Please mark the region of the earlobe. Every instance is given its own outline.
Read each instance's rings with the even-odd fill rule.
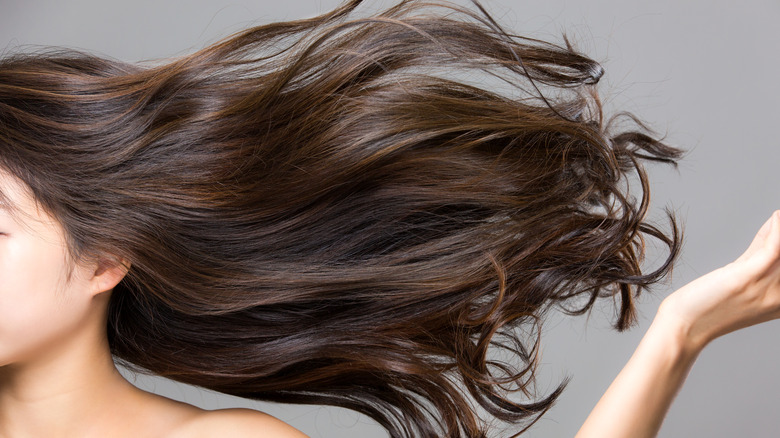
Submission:
[[[95,295],[113,289],[126,275],[130,268],[130,263],[123,259],[105,258],[101,258],[98,263],[94,273],[92,280],[94,287],[93,291]]]

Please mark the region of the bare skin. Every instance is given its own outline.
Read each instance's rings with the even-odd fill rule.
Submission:
[[[48,350],[47,354],[25,364],[10,364],[0,368],[0,437],[29,437],[52,436],[68,437],[115,436],[168,436],[182,425],[205,412],[198,408],[140,390],[125,380],[119,373],[111,360],[105,336],[96,336],[99,319],[97,315],[75,335]],[[101,301],[102,297],[96,297],[96,301]]]
[[[113,288],[127,273],[126,263],[109,258],[71,263],[66,248],[63,229],[33,201],[23,185],[9,175],[0,173],[0,187],[14,208],[0,206],[0,438],[56,437],[60,438],[149,437],[191,438],[224,436],[225,429],[234,437],[306,438],[300,431],[266,414],[248,409],[208,411],[138,389],[119,373],[111,358],[106,331],[108,301]],[[72,274],[68,278],[68,270],[72,265]]]

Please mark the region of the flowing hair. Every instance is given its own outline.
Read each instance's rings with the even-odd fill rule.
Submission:
[[[640,120],[625,112],[605,119],[595,86],[604,72],[599,64],[572,48],[515,35],[502,28],[476,0],[476,10],[441,2],[403,1],[367,17],[352,17],[361,0],[348,0],[332,11],[313,18],[256,26],[232,35],[194,53],[160,63],[125,63],[66,48],[7,54],[0,60],[0,167],[28,185],[39,204],[63,225],[72,258],[110,257],[130,263],[128,275],[111,293],[107,329],[112,355],[124,366],[235,396],[276,402],[336,405],[366,414],[385,427],[391,437],[486,437],[495,418],[526,429],[553,405],[568,381],[541,397],[534,387],[542,318],[553,306],[573,315],[587,312],[600,296],[616,300],[616,330],[625,330],[635,322],[634,297],[670,272],[682,240],[673,212],[665,209],[672,228],[668,235],[648,222],[649,186],[643,162],[677,163],[683,152],[661,142]],[[656,238],[670,250],[660,268],[642,273],[646,237]],[[639,199],[629,194],[631,177],[642,187]]]

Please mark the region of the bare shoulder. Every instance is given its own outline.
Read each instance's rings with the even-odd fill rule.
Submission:
[[[225,436],[225,431],[230,431],[229,436],[237,438],[310,438],[290,425],[268,414],[255,410],[243,408],[232,408],[217,410],[205,410],[186,423],[175,436],[182,436],[204,438],[220,437]]]

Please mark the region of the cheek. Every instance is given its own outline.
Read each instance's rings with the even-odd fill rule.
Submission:
[[[53,248],[48,248],[44,245],[25,245],[20,241],[12,243],[10,239],[0,243],[0,366],[17,361],[62,339],[84,311],[84,303],[79,302],[73,288],[80,285],[77,278],[69,285],[65,285],[66,266],[60,252]]]

